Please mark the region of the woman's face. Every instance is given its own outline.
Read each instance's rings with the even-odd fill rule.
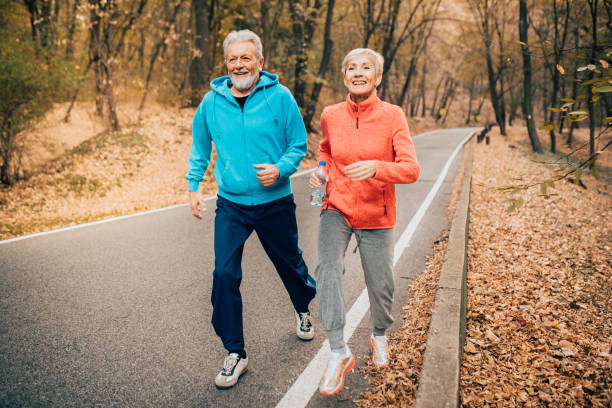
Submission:
[[[347,65],[344,75],[344,83],[350,94],[358,98],[358,100],[365,100],[375,89],[380,84],[382,77],[382,75],[376,73],[375,64],[372,58],[365,54],[360,54],[351,59]]]

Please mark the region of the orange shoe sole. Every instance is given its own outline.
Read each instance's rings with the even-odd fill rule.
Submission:
[[[334,395],[340,391],[343,387],[346,373],[353,368],[355,363],[355,359],[353,354],[351,354],[351,359],[349,363],[346,368],[345,368],[341,374],[341,378],[340,385],[333,392],[321,391],[319,392],[324,395],[330,396]]]
[[[381,365],[377,365],[375,361],[374,360],[375,348],[375,344],[374,346],[371,336],[369,339],[369,344],[372,352],[372,356],[371,358],[373,365],[377,367],[378,368],[388,368],[388,365],[386,364]]]

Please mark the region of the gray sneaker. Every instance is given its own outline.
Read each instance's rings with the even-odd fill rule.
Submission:
[[[312,340],[314,336],[314,329],[312,325],[311,317],[310,312],[296,313],[296,333],[299,338],[306,341]]]
[[[215,377],[215,385],[219,388],[225,389],[234,386],[237,382],[240,376],[247,370],[248,364],[248,357],[242,358],[236,353],[230,353],[225,359],[223,368],[219,374]]]

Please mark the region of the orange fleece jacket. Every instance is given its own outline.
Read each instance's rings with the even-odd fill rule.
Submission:
[[[370,229],[391,228],[395,225],[396,211],[395,184],[406,184],[415,182],[419,177],[420,169],[404,113],[400,107],[381,101],[374,91],[368,99],[357,105],[347,96],[346,101],[325,108],[321,116],[322,139],[319,146],[319,160],[326,160],[329,177],[325,199],[322,208],[336,211],[342,214],[349,225],[356,229]],[[373,177],[360,181],[352,181],[344,174],[344,168],[351,163],[364,160],[374,160],[376,164],[376,172]]]

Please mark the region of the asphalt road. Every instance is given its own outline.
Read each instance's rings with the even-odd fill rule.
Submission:
[[[214,200],[209,200],[204,220],[196,220],[185,206],[12,242],[0,242],[0,406],[57,407],[273,407],[278,403],[321,347],[325,337],[318,320],[318,304],[312,303],[316,334],[314,341],[302,342],[295,335],[295,322],[292,307],[279,279],[254,233],[248,240],[244,251],[242,288],[246,347],[249,357],[249,370],[234,388],[222,391],[215,388],[213,380],[221,367],[225,352],[210,323],[211,312],[210,295],[212,281]],[[431,188],[453,150],[474,128],[433,132],[413,138],[422,170],[420,179],[415,185],[398,185],[398,220],[395,234],[398,239]],[[423,270],[425,259],[438,232],[447,226],[445,208],[459,159],[458,155],[413,238],[396,265],[396,289],[395,315],[398,322],[410,278]],[[318,226],[318,210],[308,205],[308,173],[292,180],[297,210],[301,247],[311,272],[316,266],[316,238]],[[367,384],[357,371],[349,375],[344,390],[337,396],[326,399],[316,393],[302,402],[310,407],[350,406]],[[365,287],[358,254],[352,252],[355,244],[353,239],[346,257],[345,293],[347,311]],[[359,324],[349,342],[360,366],[367,359],[367,340],[370,329],[367,316]]]

